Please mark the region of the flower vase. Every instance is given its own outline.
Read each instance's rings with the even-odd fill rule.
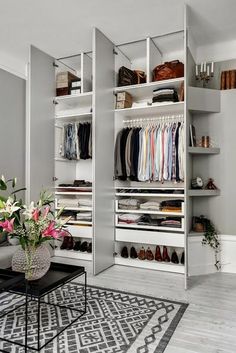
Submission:
[[[48,271],[50,267],[50,260],[51,256],[48,248],[44,243],[36,247],[29,246],[25,248],[26,249],[21,248],[14,253],[12,260],[12,269],[13,271],[25,273],[25,278],[29,281],[37,280],[43,277]]]

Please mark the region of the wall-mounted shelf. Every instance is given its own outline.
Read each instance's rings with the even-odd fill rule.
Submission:
[[[211,148],[197,147],[188,147],[188,151],[190,154],[205,155],[219,154],[220,152],[220,148],[214,148],[216,147]]]
[[[162,262],[158,262],[154,260],[153,261],[143,260],[136,259],[124,258],[118,256],[116,257],[115,258],[115,264],[120,265],[128,266],[147,269],[164,271],[171,272],[179,273],[183,274],[184,272],[184,266],[180,264],[175,264]]]
[[[168,114],[179,112],[183,112],[184,108],[184,102],[174,102],[168,103],[170,102],[166,102],[158,104],[155,103],[151,105],[146,105],[134,106],[130,108],[120,109],[115,109],[115,111],[119,116],[124,117],[138,117],[142,116],[143,117],[154,116],[157,114],[163,113]]]
[[[124,91],[130,93],[132,96],[134,101],[138,101],[153,97],[153,90],[156,89],[167,88],[172,87],[176,89],[177,90],[179,89],[180,85],[184,80],[183,76],[182,78],[170,79],[169,80],[157,81],[149,83],[140,84],[127,86],[120,87],[116,87],[114,90],[115,93],[122,92]]]
[[[204,197],[215,196],[219,196],[220,194],[220,190],[203,190],[201,189],[197,190],[199,189],[194,190],[190,189],[189,191],[188,189],[188,196]]]

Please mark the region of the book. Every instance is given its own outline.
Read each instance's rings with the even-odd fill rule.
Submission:
[[[196,145],[196,132],[195,128],[191,123],[190,128],[190,146],[192,147],[196,147],[197,143]]]

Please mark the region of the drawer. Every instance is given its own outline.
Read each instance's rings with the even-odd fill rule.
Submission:
[[[74,237],[88,238],[92,238],[93,232],[93,228],[88,226],[74,225],[69,225],[67,228],[67,229],[71,234]]]

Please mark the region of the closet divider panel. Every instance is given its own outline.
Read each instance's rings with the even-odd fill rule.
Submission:
[[[98,29],[94,28],[93,33],[93,88],[94,92],[93,97],[93,229],[94,233],[93,238],[93,255],[94,273],[95,275],[114,264],[114,260],[113,256],[114,250],[114,183],[113,179],[114,171],[114,97],[113,93],[114,85],[114,55],[113,51],[114,47],[113,43],[107,38]]]
[[[50,56],[33,46],[30,46],[30,59],[28,81],[28,101],[26,145],[26,185],[27,189],[26,194],[26,198],[28,202],[32,200],[35,201],[39,198],[39,194],[42,189],[51,189],[53,185],[54,169],[54,109],[53,98],[55,95],[55,79],[54,58]]]

